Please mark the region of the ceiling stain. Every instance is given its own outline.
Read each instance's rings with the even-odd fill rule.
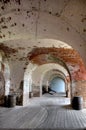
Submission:
[[[17,23],[13,23],[12,25],[11,23],[11,27],[13,27],[17,25]]]
[[[86,29],[83,29],[83,32],[86,32]]]
[[[60,17],[60,15],[57,11],[57,13],[55,13],[55,16]]]
[[[46,29],[42,30],[45,31],[46,31]]]
[[[27,59],[26,57],[23,57],[19,59],[19,61],[23,61]]]
[[[67,31],[69,31],[69,27],[67,27]]]
[[[35,48],[37,48],[37,46],[32,46]]]
[[[1,1],[3,5],[4,3],[4,5],[12,2],[10,1],[12,0],[0,0],[0,3]],[[21,0],[13,0],[20,5],[21,4]]]
[[[2,27],[2,29],[6,29],[9,28],[5,25],[0,27]]]
[[[2,6],[1,9],[4,10],[4,6]]]
[[[1,38],[2,38],[1,34],[0,37]]]
[[[0,24],[8,22],[10,22],[12,18],[10,16],[6,18],[5,17],[1,17],[0,20]]]
[[[23,47],[18,47],[19,50],[25,50],[25,48]]]
[[[23,28],[25,25],[26,24],[22,24]]]
[[[86,21],[86,17],[84,17],[81,21],[81,22],[85,22]]]
[[[17,53],[18,51],[18,50],[11,48],[7,46],[2,43],[0,43],[0,50],[1,50],[7,55],[14,54],[12,53]]]
[[[49,13],[50,14],[52,14],[51,10]]]
[[[18,9],[18,13],[20,11],[19,7]]]

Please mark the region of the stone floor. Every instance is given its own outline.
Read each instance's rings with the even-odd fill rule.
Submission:
[[[53,129],[60,130],[58,129],[62,130],[64,129],[68,130],[72,129],[77,130],[81,129],[85,130],[86,126],[86,109],[80,110],[73,110],[70,105],[70,100],[69,98],[53,97],[42,97],[40,98],[34,98],[30,99],[30,100],[27,106],[23,107],[21,106],[17,106],[13,108],[10,108],[0,107],[0,129],[2,128],[6,128],[6,129],[10,128],[19,129],[24,128],[35,129],[39,129],[43,130],[48,129],[46,130],[50,129],[55,130]]]

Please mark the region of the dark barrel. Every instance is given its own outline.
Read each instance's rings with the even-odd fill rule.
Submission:
[[[81,96],[75,96],[74,98],[73,96],[72,105],[73,109],[78,110],[84,109],[83,108],[83,97]]]
[[[15,107],[16,105],[16,95],[8,95],[8,107]]]
[[[4,106],[7,107],[8,107],[8,96],[4,96]]]

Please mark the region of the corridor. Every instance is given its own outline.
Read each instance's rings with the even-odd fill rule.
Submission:
[[[77,130],[82,129],[86,130],[86,0],[0,0],[0,130],[9,129],[34,129],[40,130],[50,129],[63,130],[67,129],[68,130],[72,129]],[[83,110],[75,110],[71,108],[71,101],[76,97],[80,97],[80,106],[81,108],[83,103]],[[72,106],[76,106],[76,101]],[[3,106],[10,106],[6,107]]]
[[[23,106],[25,107],[19,106],[17,106],[13,108],[10,108],[0,107],[0,128],[15,128],[17,129],[22,128],[43,129],[61,129],[59,130],[68,129],[77,129],[77,130],[81,129],[85,129],[86,127],[86,109],[81,110],[77,111],[78,110],[73,110],[70,105],[70,99],[68,98],[58,97],[41,97],[39,98],[33,98],[29,100],[28,106]]]

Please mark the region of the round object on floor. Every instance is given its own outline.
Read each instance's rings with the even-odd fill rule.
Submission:
[[[73,96],[72,105],[73,109],[78,110],[84,109],[83,108],[83,97],[81,96],[75,96],[74,98]]]
[[[16,105],[16,95],[8,95],[8,107],[15,107]]]

